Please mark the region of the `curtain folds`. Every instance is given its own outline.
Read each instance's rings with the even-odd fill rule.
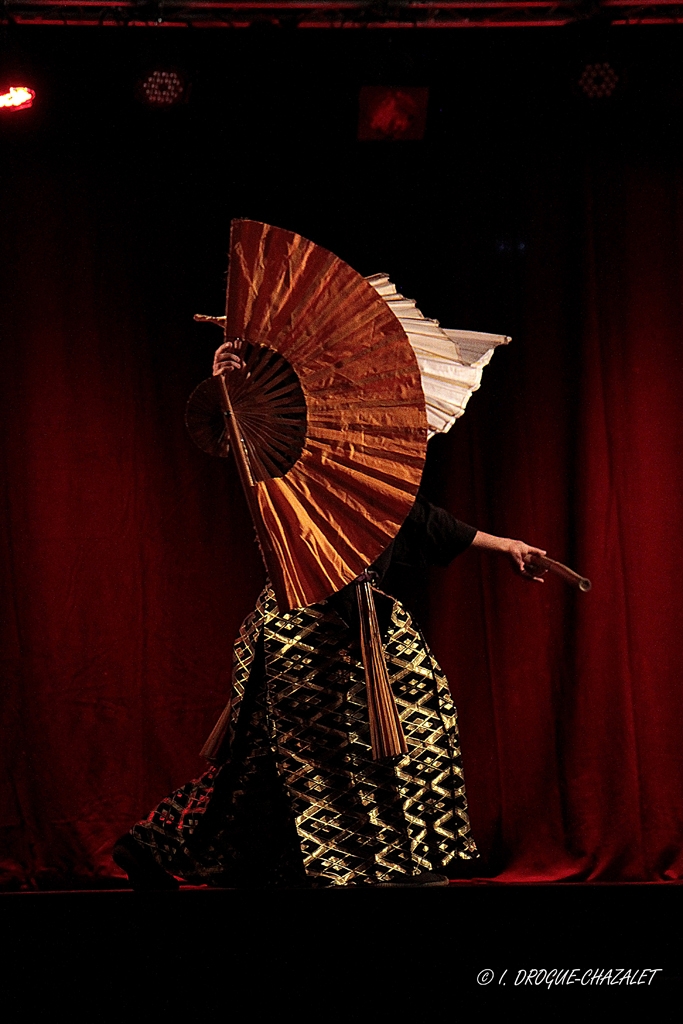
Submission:
[[[471,551],[431,578],[424,627],[456,693],[473,832],[493,874],[502,879],[671,879],[683,874],[683,636],[680,625],[683,477],[682,205],[680,172],[666,162],[598,158],[539,166],[527,182],[528,252],[515,289],[520,318],[511,347],[496,357],[483,386],[450,436],[432,441],[427,482],[431,497],[474,526],[541,545],[594,580],[590,594],[573,593],[553,578],[540,585],[524,583],[495,560]],[[226,698],[233,636],[263,582],[258,556],[233,469],[193,448],[181,425],[185,398],[208,371],[212,339],[189,319],[202,306],[191,279],[173,272],[166,234],[140,248],[134,204],[96,185],[93,173],[35,167],[2,206],[2,404],[3,527],[2,648],[5,682],[0,822],[5,885],[80,884],[116,873],[108,854],[113,839],[169,792],[201,769],[198,752]]]

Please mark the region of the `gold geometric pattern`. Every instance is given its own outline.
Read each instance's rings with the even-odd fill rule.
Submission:
[[[235,725],[253,661],[257,639],[262,631],[265,657],[265,721],[279,777],[289,802],[301,847],[305,872],[314,885],[384,882],[397,873],[444,869],[457,858],[468,860],[478,855],[470,833],[458,736],[457,717],[446,679],[406,610],[395,600],[384,644],[390,681],[409,748],[408,754],[387,762],[372,761],[365,681],[359,646],[348,627],[326,603],[279,615],[272,591],[267,587],[243,627],[236,645],[232,718]]]
[[[279,615],[272,590],[267,586],[241,629],[235,648],[231,725],[231,756],[220,769],[215,766],[162,801],[144,822],[138,822],[130,832],[166,870],[189,881],[212,885],[319,886],[371,884],[424,870],[435,871],[478,856],[470,831],[459,746],[456,712],[446,680],[407,611],[395,600],[384,643],[389,678],[408,745],[408,754],[381,762],[372,759],[365,679],[358,639],[327,602]]]

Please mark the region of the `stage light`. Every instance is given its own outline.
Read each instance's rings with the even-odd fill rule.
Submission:
[[[394,88],[380,86],[362,87],[359,96],[359,115],[358,140],[421,140],[424,136],[426,125],[429,89],[425,88],[408,87]]]
[[[588,98],[607,98],[613,94],[619,82],[619,76],[612,66],[606,62],[587,64],[578,80],[578,86]]]
[[[179,104],[186,100],[188,92],[188,84],[181,72],[171,69],[155,69],[146,74],[138,83],[138,95],[145,103],[158,108],[168,108]]]
[[[495,242],[495,249],[498,254],[506,256],[517,254],[523,255],[526,252],[527,246],[526,242],[522,240],[515,240],[508,238],[500,239]]]
[[[0,94],[0,110],[10,112],[23,110],[31,107],[36,95],[34,90],[25,86],[10,86],[6,91]]]

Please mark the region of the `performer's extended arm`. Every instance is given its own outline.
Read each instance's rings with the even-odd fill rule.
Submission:
[[[544,582],[541,576],[528,571],[527,564],[528,557],[534,555],[544,556],[546,551],[517,540],[495,536],[478,530],[470,546],[484,550],[502,553],[508,557],[516,571],[526,579]]]

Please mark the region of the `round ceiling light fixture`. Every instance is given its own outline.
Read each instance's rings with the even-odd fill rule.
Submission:
[[[157,68],[150,71],[139,80],[137,92],[140,99],[147,104],[158,109],[168,109],[186,101],[189,93],[189,84],[184,75],[177,70]]]
[[[592,99],[607,98],[613,94],[620,80],[619,76],[613,67],[607,62],[586,64],[578,80],[578,85],[586,97]]]

